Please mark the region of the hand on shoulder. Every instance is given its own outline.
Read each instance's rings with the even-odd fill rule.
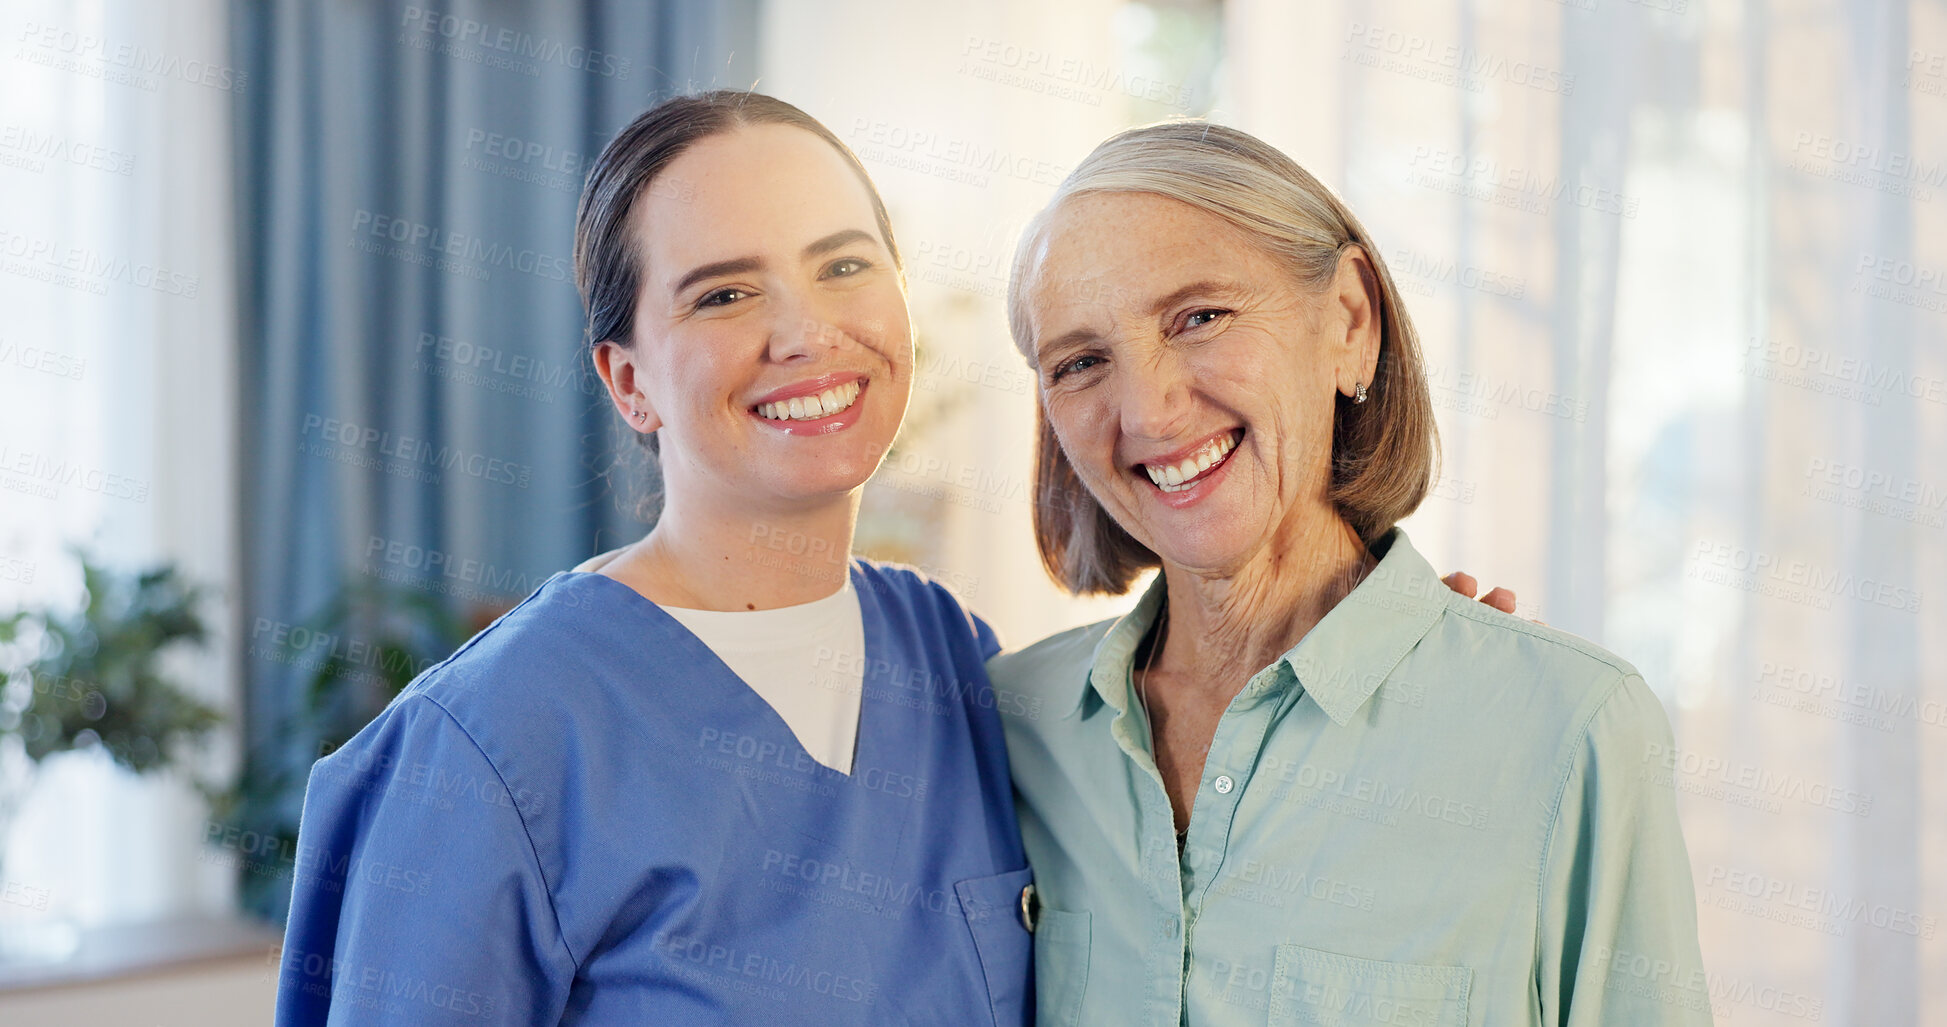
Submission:
[[[1479,601],[1501,612],[1511,615],[1515,613],[1516,597],[1512,591],[1498,586],[1479,597]],[[1474,598],[1478,591],[1478,582],[1474,577],[1464,572],[1455,571],[1441,579],[1451,590],[1467,598]]]

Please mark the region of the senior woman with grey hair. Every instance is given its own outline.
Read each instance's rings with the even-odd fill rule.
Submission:
[[[1346,206],[1288,157],[1246,133],[1205,122],[1171,122],[1127,131],[1101,144],[1068,178],[1022,240],[1009,293],[1013,337],[1040,377],[1035,533],[1049,573],[1074,593],[1122,593],[1148,567],[1161,572],[1128,616],[1055,636],[989,663],[995,686],[1040,698],[1040,715],[1007,721],[1021,823],[1038,890],[1035,966],[1042,1024],[1633,1024],[1709,1022],[1691,876],[1662,757],[1674,750],[1665,711],[1631,665],[1582,639],[1485,608],[1448,590],[1395,524],[1419,505],[1432,481],[1437,435],[1416,335],[1378,249]]]

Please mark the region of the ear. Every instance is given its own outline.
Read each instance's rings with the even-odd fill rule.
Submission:
[[[646,435],[661,428],[660,418],[638,380],[639,363],[637,354],[632,348],[608,339],[596,345],[593,352],[593,362],[616,408],[630,429]]]
[[[1326,298],[1328,311],[1343,331],[1333,342],[1336,348],[1336,385],[1339,392],[1348,397],[1354,395],[1359,385],[1371,386],[1374,381],[1382,334],[1381,313],[1377,270],[1363,247],[1350,242],[1341,250],[1338,266]]]

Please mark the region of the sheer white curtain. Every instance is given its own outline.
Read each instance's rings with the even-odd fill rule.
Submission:
[[[1427,5],[1400,0],[993,4],[960,10],[871,0],[773,0],[759,84],[823,117],[859,151],[887,196],[907,254],[923,354],[912,428],[869,499],[862,544],[933,566],[1018,644],[1123,605],[1065,601],[1049,587],[1033,557],[1026,516],[1031,399],[1009,347],[1000,297],[1016,232],[1061,176],[1109,131],[1172,113],[1206,113],[1272,140],[1347,198],[1384,248],[1426,342],[1444,442],[1444,478],[1407,528],[1433,561],[1517,588],[1527,613],[1616,649],[1639,666],[1670,709],[1679,747],[1641,768],[1677,786],[1699,894],[1706,969],[1719,1018],[1734,1023],[1916,1023],[1947,1019],[1947,598],[1934,584],[1947,569],[1947,18],[1937,3],[1534,0]]]
[[[205,653],[174,665],[177,679],[234,715],[234,417],[230,123],[232,90],[249,88],[228,65],[227,3],[207,0],[162,5],[133,0],[9,3],[0,17],[0,406],[0,605],[77,602],[80,573],[65,547],[82,542],[106,562],[125,569],[168,560],[219,592],[203,612],[216,633]],[[204,856],[205,810],[183,781],[134,779],[101,759],[73,756],[49,759],[6,844],[5,884],[36,901],[0,903],[0,918],[53,916],[84,925],[225,908],[233,871]],[[225,744],[206,768],[213,776],[232,763],[234,746]]]
[[[1435,7],[1388,2],[1311,6],[1240,0],[1229,5],[1227,120],[1275,140],[1348,198],[1386,248],[1408,292],[1433,365],[1450,484],[1409,524],[1437,560],[1517,587],[1535,615],[1599,641],[1636,661],[1671,710],[1679,749],[1644,766],[1677,786],[1699,894],[1706,966],[1718,1018],[1740,1023],[1917,1023],[1947,1018],[1947,841],[1938,830],[1947,801],[1947,613],[1936,586],[1947,552],[1947,319],[1947,98],[1947,28],[1936,5],[1894,3],[1526,2]]]

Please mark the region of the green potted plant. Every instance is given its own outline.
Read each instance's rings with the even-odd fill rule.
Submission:
[[[167,652],[204,644],[208,631],[198,609],[204,592],[166,565],[138,572],[116,572],[77,550],[84,590],[78,607],[23,608],[0,617],[0,858],[15,814],[31,790],[44,760],[61,753],[99,748],[118,765],[138,775],[180,771],[206,796],[213,790],[197,778],[192,755],[224,717],[171,679],[162,665]],[[19,949],[26,935],[18,929],[7,932]]]

